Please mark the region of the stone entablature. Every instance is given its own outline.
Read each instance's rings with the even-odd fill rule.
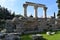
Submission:
[[[38,7],[42,7],[44,11],[44,13],[43,18],[47,18],[46,11],[47,11],[47,7],[46,6],[42,4],[38,4],[30,2],[25,2],[27,3],[23,4],[24,10],[24,17],[27,17],[27,7],[30,6],[34,6],[34,10],[35,18],[37,19],[38,18],[37,15],[37,11]]]

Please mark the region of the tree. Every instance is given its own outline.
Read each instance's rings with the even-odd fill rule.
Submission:
[[[0,8],[0,19],[9,19],[11,15],[11,14],[8,10],[7,8],[1,7]]]
[[[13,19],[15,17],[15,13],[14,11],[11,15],[11,12],[6,8],[0,6],[0,19],[6,19],[4,20],[9,19]]]
[[[30,17],[33,17],[31,14]]]
[[[10,18],[13,19],[15,16],[15,12],[12,13]]]
[[[60,17],[60,0],[57,0],[56,3],[58,3],[58,14],[57,15],[59,19]]]

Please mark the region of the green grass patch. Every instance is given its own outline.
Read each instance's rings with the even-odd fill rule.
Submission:
[[[43,34],[43,37],[49,40],[60,40],[60,34],[49,35]]]
[[[30,35],[25,35],[21,36],[22,38],[22,40],[32,40],[32,36]]]
[[[52,35],[42,34],[43,38],[46,38],[48,40],[60,40],[60,33],[59,30],[56,34]],[[32,34],[28,35],[24,35],[20,37],[22,37],[22,40],[32,40]]]

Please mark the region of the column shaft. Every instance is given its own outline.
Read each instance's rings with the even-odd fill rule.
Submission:
[[[46,15],[47,7],[44,7],[43,11],[44,10],[43,18],[47,18],[47,13]]]
[[[24,17],[27,17],[27,8],[24,8]]]
[[[37,20],[37,8],[39,8],[34,6],[34,9],[35,17]]]
[[[23,5],[24,9],[24,17],[27,17],[27,6],[29,5],[25,4]]]

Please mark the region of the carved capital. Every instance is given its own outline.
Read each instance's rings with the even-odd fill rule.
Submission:
[[[37,9],[38,7],[39,6],[34,6],[34,9]]]
[[[26,8],[27,8],[28,4],[23,4],[23,7]]]
[[[47,10],[47,7],[44,7],[44,10]]]

